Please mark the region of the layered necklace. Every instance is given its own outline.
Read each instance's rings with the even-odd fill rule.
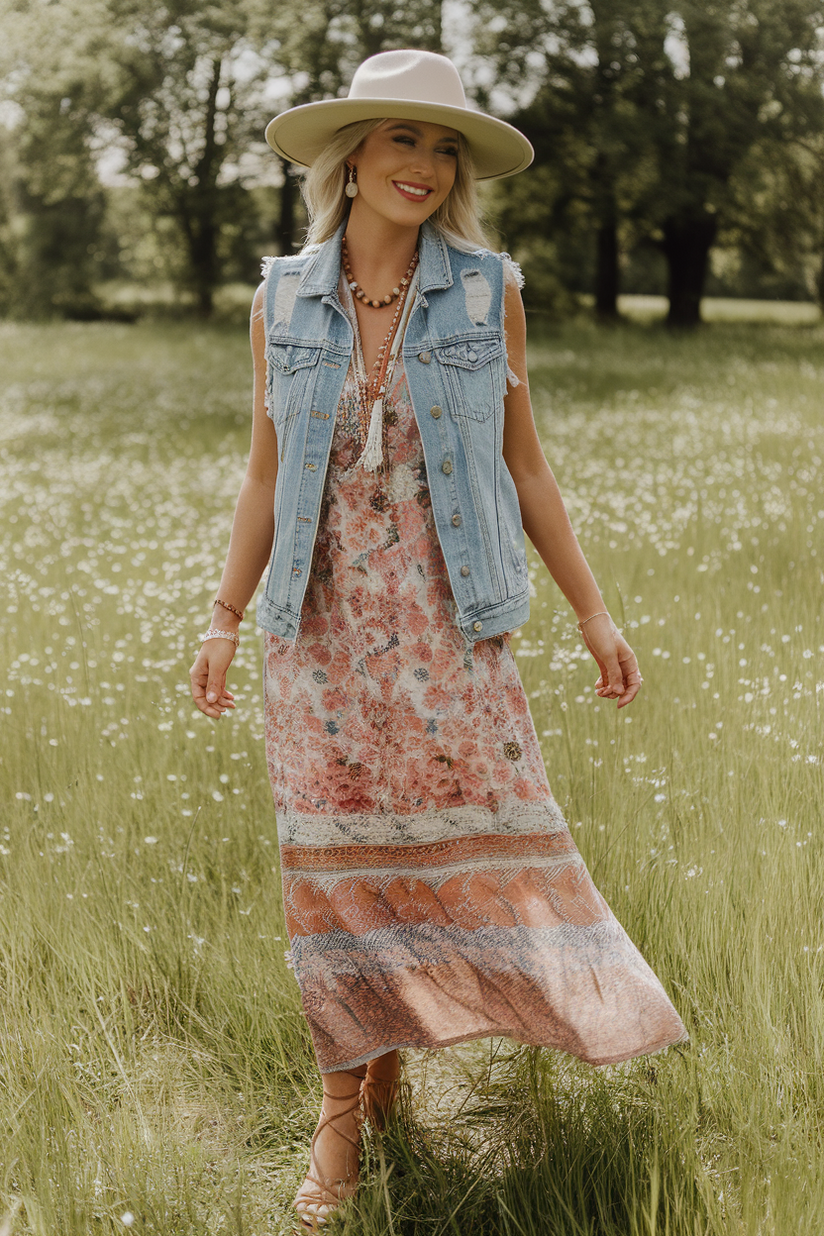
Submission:
[[[392,293],[381,301],[367,299],[352,275],[345,236],[342,242],[342,263],[349,288],[361,302],[375,308],[383,307],[397,301],[390,327],[379,349],[371,371],[367,374],[361,346],[355,349],[355,364],[359,395],[358,415],[362,441],[366,442],[359,462],[364,469],[374,471],[383,465],[382,437],[384,396],[391,380],[411,300],[409,296],[417,270],[419,255],[417,249],[406,273]]]

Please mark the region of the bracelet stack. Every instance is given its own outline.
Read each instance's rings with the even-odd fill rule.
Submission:
[[[201,644],[209,640],[215,638],[224,638],[229,640],[234,644],[235,648],[239,647],[240,640],[238,635],[234,632],[215,628],[210,628],[201,639]]]

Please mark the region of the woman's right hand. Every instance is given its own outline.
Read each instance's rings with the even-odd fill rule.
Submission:
[[[204,642],[190,670],[191,690],[194,703],[205,715],[215,718],[222,716],[225,711],[235,707],[233,694],[226,688],[226,674],[235,654],[236,648],[231,640],[221,637],[214,637]]]

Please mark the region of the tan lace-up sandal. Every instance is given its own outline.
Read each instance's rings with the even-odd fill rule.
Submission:
[[[353,1195],[357,1188],[357,1160],[360,1150],[360,1142],[335,1126],[335,1122],[354,1113],[359,1128],[362,1117],[360,1109],[364,1074],[350,1073],[359,1082],[357,1091],[336,1096],[323,1088],[324,1098],[338,1102],[352,1100],[348,1106],[329,1115],[322,1115],[311,1141],[310,1156],[310,1169],[294,1200],[294,1205],[301,1228],[305,1231],[316,1232],[321,1231],[332,1213],[339,1207],[342,1202]],[[356,1152],[356,1169],[347,1178],[338,1180],[313,1174],[312,1168],[317,1165],[315,1146],[318,1138],[327,1126],[331,1126],[336,1134],[350,1144]]]
[[[364,1114],[373,1128],[381,1132],[392,1117],[398,1095],[400,1079],[400,1057],[396,1050],[386,1055],[394,1055],[394,1071],[381,1072],[387,1067],[381,1063],[386,1057],[376,1057],[367,1064],[367,1071],[362,1084],[362,1098]]]

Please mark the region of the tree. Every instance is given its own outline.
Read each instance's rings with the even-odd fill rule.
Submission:
[[[767,273],[768,280],[781,288],[802,287],[806,295],[824,305],[824,133],[824,129],[818,136],[787,143],[766,140],[752,150],[747,161],[740,166],[731,184],[732,208],[727,214],[722,239],[742,261]]]
[[[20,6],[5,6],[2,12],[5,41],[0,53],[0,72],[9,120],[2,135],[3,185],[0,206],[0,302],[5,312],[27,317],[44,317],[56,312],[72,317],[98,316],[101,308],[93,291],[97,252],[105,206],[104,196],[96,174],[92,128],[88,111],[78,98],[81,63],[67,56],[65,67],[45,69],[46,36],[51,27],[67,46],[72,45],[65,26],[56,15],[22,11]]]
[[[184,272],[202,316],[209,316],[221,270],[220,232],[239,209],[241,153],[261,144],[264,125],[271,113],[263,93],[266,81],[279,76],[286,104],[294,105],[337,93],[353,68],[366,54],[413,39],[430,44],[440,39],[440,0],[409,8],[378,0],[372,4],[342,0],[310,0],[297,11],[284,5],[274,11],[257,0],[203,6],[194,0],[107,0],[110,29],[126,31],[109,54],[115,66],[114,80],[101,89],[101,113],[113,121],[124,138],[128,169],[145,181],[155,209],[173,217],[179,225],[188,261]],[[295,232],[297,187],[287,165],[283,164],[277,232],[282,253],[291,251]]]
[[[164,234],[171,223],[178,234],[165,273],[191,291],[200,314],[212,313],[214,292],[230,259],[236,266],[240,242],[255,229],[247,225],[253,190],[270,176],[274,157],[263,142],[263,128],[277,106],[288,106],[338,94],[364,56],[402,44],[441,47],[441,0],[396,3],[392,0],[306,0],[300,7],[272,6],[262,0],[56,0],[45,6],[34,0],[0,0],[6,47],[0,46],[0,65],[9,60],[9,97],[24,103],[31,119],[12,132],[13,160],[26,173],[16,196],[16,223],[4,219],[8,203],[0,201],[0,260],[9,271],[21,257],[18,225],[54,261],[90,290],[95,239],[106,197],[95,175],[95,159],[107,146],[120,148],[123,172],[142,188],[145,203]],[[47,170],[40,165],[35,130],[55,135],[63,120],[72,127],[61,147],[61,184],[67,184],[70,150],[76,177],[59,207]],[[290,251],[299,219],[296,181],[288,167],[283,166],[275,231],[282,251]],[[77,234],[77,246],[45,244],[47,227]],[[42,204],[34,191],[36,180],[45,194]]]
[[[264,112],[260,101],[260,84],[268,66],[248,37],[249,12],[241,3],[203,6],[188,0],[108,0],[109,30],[123,32],[110,48],[106,75],[101,77],[98,93],[100,117],[111,122],[121,138],[127,169],[142,180],[155,212],[176,220],[185,257],[180,274],[193,292],[198,312],[206,318],[212,313],[214,291],[222,274],[219,247],[221,228],[239,209],[242,192],[239,162],[241,152],[262,128]]]
[[[561,151],[574,147],[572,191],[586,203],[598,254],[596,289],[601,309],[610,312],[616,280],[616,238],[623,220],[655,237],[668,262],[669,324],[686,327],[698,323],[710,249],[733,201],[732,182],[751,150],[767,137],[787,145],[821,131],[824,5],[817,0],[687,0],[678,4],[668,0],[591,0],[584,4],[538,0],[479,0],[481,14],[489,24],[501,77],[511,83],[535,82],[531,104],[517,116],[536,133],[539,157],[553,158],[548,140],[540,141],[539,132],[560,138]],[[481,33],[478,48],[490,46]]]
[[[36,318],[56,312],[68,317],[83,318],[100,316],[100,305],[93,289],[96,250],[105,211],[104,195],[96,174],[83,114],[76,115],[68,98],[45,94],[30,100],[17,147],[16,205],[23,219],[11,309],[22,316]]]
[[[771,0],[744,0],[739,4],[705,0],[680,6],[680,25],[675,31],[680,41],[683,68],[662,81],[658,96],[669,123],[657,129],[662,193],[659,220],[669,271],[669,324],[689,327],[700,321],[700,306],[710,251],[721,225],[734,208],[733,180],[753,151],[767,141],[787,145],[820,130],[822,122],[822,48],[820,32],[824,19],[824,9],[819,0],[787,0],[779,6]]]
[[[592,0],[588,6],[575,3],[547,3],[531,0],[519,12],[513,26],[490,0],[482,0],[481,14],[487,22],[477,36],[477,51],[491,56],[504,83],[523,94],[523,83],[536,82],[532,100],[513,114],[512,121],[527,133],[536,149],[536,165],[552,166],[557,190],[547,205],[548,222],[553,231],[587,230],[592,252],[585,265],[592,271],[597,316],[607,320],[616,318],[619,283],[619,230],[623,220],[634,217],[649,174],[651,136],[639,100],[639,82],[649,50],[643,0]],[[520,234],[523,216],[519,208],[503,222]],[[519,188],[505,187],[503,196],[520,200]]]

